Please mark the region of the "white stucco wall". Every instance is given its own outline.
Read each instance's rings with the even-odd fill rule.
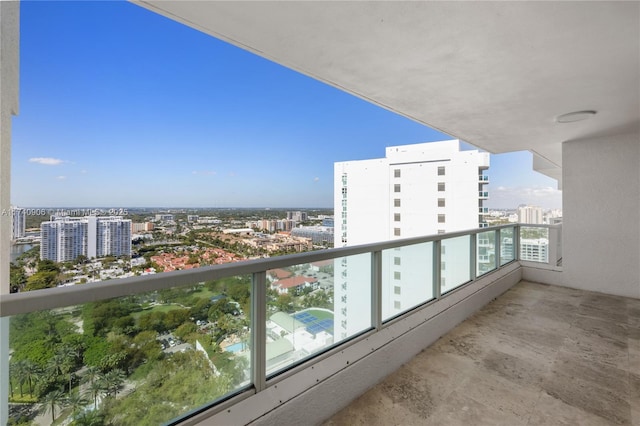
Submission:
[[[11,127],[11,117],[18,113],[18,90],[19,68],[18,52],[19,46],[19,3],[3,1],[0,4],[0,294],[9,293],[9,264],[11,229],[10,196]],[[8,400],[8,318],[0,318],[0,424],[7,424],[8,415],[5,404]]]
[[[612,136],[565,142],[563,146],[563,211],[564,215],[563,232],[563,282],[566,286],[617,295],[640,298],[640,132]]]

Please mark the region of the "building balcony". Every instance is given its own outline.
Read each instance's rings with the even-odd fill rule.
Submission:
[[[488,184],[489,182],[489,176],[483,175],[479,175],[479,183],[482,184]]]
[[[488,208],[486,207],[479,207],[479,213],[482,214],[488,214]]]
[[[479,198],[483,200],[488,199],[489,195],[487,191],[479,191]]]
[[[640,300],[528,282],[523,280],[439,339],[435,343],[330,419],[324,425],[372,424],[435,425],[469,424],[548,425],[568,424],[585,425],[640,424],[640,304]]]
[[[245,424],[267,416],[280,424],[299,424],[323,421],[335,412],[324,407],[342,408],[333,401],[320,404],[321,410],[305,418],[310,397],[319,400],[338,396],[345,401],[352,400],[390,373],[471,314],[521,280],[522,276],[559,273],[555,262],[521,262],[515,257],[514,240],[517,244],[524,232],[517,224],[499,227],[329,250],[146,276],[0,296],[0,320],[5,330],[1,363],[2,370],[12,372],[2,385],[15,395],[19,390],[18,360],[24,355],[19,347],[22,327],[36,328],[44,317],[47,324],[74,324],[98,336],[95,313],[100,310],[129,307],[130,312],[101,319],[112,324],[101,328],[108,341],[127,338],[123,328],[132,318],[140,326],[140,318],[153,312],[188,309],[188,318],[172,326],[165,322],[157,338],[143,344],[137,336],[125,352],[142,344],[146,349],[105,364],[112,356],[97,361],[88,356],[78,357],[60,382],[63,390],[87,390],[86,367],[97,365],[104,372],[121,370],[122,382],[89,397],[106,416],[137,416],[135,408],[152,392],[150,387],[167,367],[190,386],[191,405],[167,391],[158,404],[145,402],[148,411],[163,411],[163,417],[154,421],[181,424]],[[270,271],[287,269],[300,272],[313,263],[332,259],[334,267],[307,281],[331,294],[331,299],[296,308],[279,305],[266,290],[273,285]],[[204,284],[222,280],[246,286],[250,294],[238,317],[227,316],[211,324],[211,319],[197,320],[193,304],[200,295],[210,297],[216,285]],[[391,274],[397,257],[401,256],[405,278]],[[404,290],[401,309],[393,289],[399,286]],[[177,386],[168,374],[157,386]],[[415,274],[421,277],[421,285],[411,287]],[[189,383],[188,372],[195,372],[199,380]],[[4,404],[8,411],[14,415],[17,406]],[[160,348],[162,337],[173,345]],[[328,391],[340,383],[341,392]],[[70,411],[58,413],[70,419]],[[549,250],[551,260],[558,253]],[[193,335],[184,334],[187,327]]]

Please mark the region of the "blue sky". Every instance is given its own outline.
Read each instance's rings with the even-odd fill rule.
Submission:
[[[21,52],[20,113],[13,121],[12,172],[12,203],[21,206],[66,206],[139,207],[164,206],[223,207],[333,207],[333,162],[383,157],[385,147],[446,139],[450,137],[127,2],[21,2]],[[555,181],[531,170],[531,154],[525,152],[491,156],[489,207],[512,208],[524,203],[559,209],[562,200]]]

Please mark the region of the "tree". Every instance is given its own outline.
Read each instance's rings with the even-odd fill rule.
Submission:
[[[283,312],[293,312],[293,297],[287,293],[286,293],[279,295],[277,299],[275,304],[277,309]]]
[[[22,361],[21,372],[24,378],[28,382],[30,395],[33,395],[33,386],[40,376],[41,370],[39,366],[33,362],[29,360]]]
[[[103,426],[105,423],[104,415],[100,412],[94,409],[94,410],[83,411],[77,415],[75,419],[72,424],[74,426]]]
[[[88,404],[90,401],[78,392],[74,393],[70,393],[67,399],[67,405],[71,408],[73,413],[76,414]]]
[[[106,391],[106,395],[110,397],[116,397],[117,393],[122,387],[126,376],[123,370],[115,369],[110,371],[103,376],[103,384]]]
[[[66,404],[66,400],[65,395],[63,391],[59,389],[55,389],[45,395],[42,401],[44,406],[45,412],[51,411],[52,417],[52,423],[55,422],[55,413],[56,407],[61,408]]]

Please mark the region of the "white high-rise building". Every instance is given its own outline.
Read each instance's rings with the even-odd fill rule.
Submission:
[[[78,255],[84,255],[89,258],[102,257],[109,255],[118,256],[131,255],[131,220],[117,216],[103,217],[91,216],[76,218],[66,217],[52,217],[50,221],[41,223],[41,238],[40,255],[41,259],[47,259],[58,262],[74,260]]]
[[[22,208],[15,207],[11,207],[12,229],[11,239],[14,241],[25,236],[26,230],[26,210]]]
[[[533,206],[518,206],[518,222],[528,224],[543,224],[543,212],[541,207]]]
[[[334,163],[335,248],[484,227],[483,215],[486,210],[482,205],[488,194],[483,188],[489,179],[481,173],[489,167],[489,154],[475,150],[461,151],[457,140],[388,147],[384,158]],[[432,257],[431,244],[383,252],[383,317],[390,317],[413,306],[418,295],[433,289],[419,277],[432,276],[431,271],[417,270],[416,266],[430,263],[419,260]],[[349,257],[335,263],[335,337],[347,336],[369,327],[368,316],[363,314],[370,304],[361,294],[369,294],[370,278],[369,258]],[[455,275],[469,268],[456,267],[457,262],[468,263],[469,259],[456,251],[457,240],[448,240],[441,256],[441,281],[445,291],[448,284],[464,279]],[[461,246],[467,247],[467,241],[459,241]],[[491,256],[487,249],[487,260]]]

